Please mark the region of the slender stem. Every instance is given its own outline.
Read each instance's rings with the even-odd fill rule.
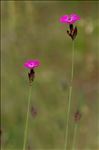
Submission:
[[[74,127],[74,131],[73,138],[72,150],[76,150],[75,149],[76,138],[78,125],[77,122]]]
[[[71,73],[71,77],[69,91],[69,96],[68,103],[67,116],[66,125],[65,138],[65,145],[64,150],[66,150],[68,137],[68,133],[69,121],[70,108],[71,104],[72,88],[72,84],[74,71],[74,42],[73,40],[72,51],[72,60]]]
[[[27,131],[28,127],[29,113],[30,102],[31,92],[32,86],[30,86],[29,89],[28,102],[27,110],[26,121],[24,135],[24,141],[23,146],[23,150],[25,150],[27,137]]]

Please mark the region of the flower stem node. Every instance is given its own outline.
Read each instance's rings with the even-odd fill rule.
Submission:
[[[78,109],[75,113],[74,118],[76,123],[77,122],[81,119],[81,114],[79,110]]]
[[[32,117],[36,117],[37,113],[37,109],[33,106],[31,108],[31,113]]]

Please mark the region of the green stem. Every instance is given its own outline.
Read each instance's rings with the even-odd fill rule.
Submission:
[[[72,60],[71,73],[71,78],[70,82],[69,93],[68,106],[67,115],[67,119],[66,124],[67,122],[66,126],[65,139],[65,145],[64,150],[66,150],[67,146],[68,137],[68,133],[69,121],[70,108],[71,104],[72,88],[72,84],[74,71],[74,42],[73,40],[72,53]]]
[[[72,150],[76,150],[75,149],[76,138],[78,125],[77,122],[74,127],[74,132],[73,139]]]
[[[27,137],[27,131],[28,127],[29,113],[30,102],[31,92],[32,86],[30,86],[29,90],[28,103],[27,111],[26,120],[25,129],[24,133],[24,137],[23,150],[25,150]]]

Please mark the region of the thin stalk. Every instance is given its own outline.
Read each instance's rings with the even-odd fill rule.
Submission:
[[[29,114],[30,100],[31,96],[31,92],[32,86],[30,86],[29,89],[28,102],[27,112],[26,119],[25,129],[24,134],[24,139],[23,146],[23,150],[25,150],[27,137],[27,132],[28,126]]]
[[[74,132],[73,137],[72,150],[75,150],[76,138],[78,125],[77,122],[74,127]]]
[[[69,90],[69,96],[68,103],[67,116],[66,126],[65,139],[65,145],[64,150],[66,150],[67,146],[68,136],[68,132],[69,122],[69,118],[71,103],[72,89],[72,85],[74,70],[74,42],[73,40],[72,49],[72,60],[71,73],[70,85]]]

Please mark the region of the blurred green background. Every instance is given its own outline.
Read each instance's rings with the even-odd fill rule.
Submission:
[[[33,84],[31,100],[31,106],[35,107],[37,111],[37,114],[34,118],[30,112],[29,116],[29,122],[27,144],[27,150],[64,150],[64,140],[66,121],[66,113],[68,106],[68,96],[70,79],[71,67],[72,42],[70,38],[67,34],[68,25],[62,24],[58,21],[60,17],[65,14],[77,13],[82,19],[76,23],[78,30],[78,34],[75,43],[75,64],[73,86],[72,100],[70,118],[69,127],[68,150],[71,150],[72,141],[74,125],[74,112],[79,108],[82,115],[77,132],[76,146],[76,150],[99,150],[99,132],[98,128],[99,122],[99,54],[99,1],[23,1],[1,1],[1,100],[2,98],[1,107],[1,125],[2,135],[1,133],[2,150],[22,150],[26,116],[27,106],[27,102],[29,87],[27,74],[29,69],[25,69],[23,65],[26,60],[31,59],[39,59],[41,63],[41,66],[35,70],[36,76]]]

